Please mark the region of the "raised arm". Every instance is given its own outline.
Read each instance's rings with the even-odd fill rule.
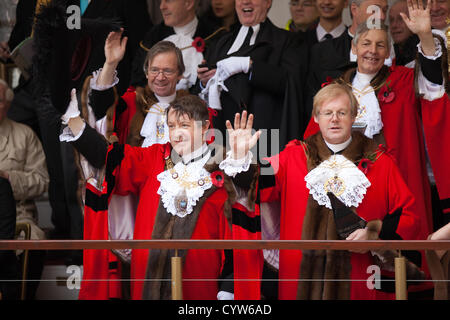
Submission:
[[[409,15],[409,19],[406,14],[400,13],[405,23],[411,31],[418,36],[421,43],[421,47],[424,54],[428,56],[434,56],[436,49],[433,37],[431,30],[431,21],[430,14],[431,0],[428,0],[426,9],[424,8],[421,0],[407,0],[408,9]]]
[[[113,84],[115,72],[120,61],[123,59],[125,53],[128,37],[122,37],[123,31],[123,27],[119,32],[110,32],[107,37],[105,43],[104,49],[105,55],[105,62],[101,71],[97,79],[97,86],[109,86]]]

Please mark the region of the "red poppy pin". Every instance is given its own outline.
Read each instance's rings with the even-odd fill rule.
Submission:
[[[321,87],[323,88],[324,87],[332,83],[334,79],[329,76],[326,77],[326,82],[322,83]]]
[[[378,145],[378,150],[379,150],[384,153],[388,152],[387,151],[387,149],[385,145],[381,144]]]
[[[303,142],[297,139],[294,139],[290,141],[286,146],[287,147],[298,145],[304,144],[303,143]]]
[[[223,186],[225,178],[223,172],[219,170],[216,171],[215,171],[211,174],[211,178],[213,185],[214,185],[219,188],[220,188]]]
[[[358,170],[359,169],[366,175],[368,172],[373,163],[372,161],[366,158],[364,158],[359,162],[358,166]]]
[[[192,45],[197,51],[198,52],[203,52],[205,50],[205,46],[206,44],[204,39],[200,37],[197,37],[193,40]]]
[[[390,82],[390,80],[387,84],[380,89],[378,96],[379,101],[386,103],[389,103],[393,101],[395,97],[395,93],[393,92],[391,87],[389,86]]]

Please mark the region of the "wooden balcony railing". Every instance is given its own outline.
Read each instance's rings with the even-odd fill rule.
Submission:
[[[401,300],[407,299],[405,258],[401,256],[401,250],[450,250],[450,240],[437,241],[427,240],[398,240],[386,241],[382,240],[366,241],[357,241],[299,240],[278,240],[274,241],[256,240],[0,240],[0,250],[71,250],[94,249],[174,249],[178,250],[185,249],[252,249],[256,250],[265,249],[298,250],[350,250],[355,249],[378,250],[393,250],[398,251],[399,257],[395,259],[396,299]],[[181,291],[181,259],[173,256],[172,267],[172,297],[177,300],[182,299]]]

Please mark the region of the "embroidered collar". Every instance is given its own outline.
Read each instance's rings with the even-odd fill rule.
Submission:
[[[306,185],[309,190],[312,197],[318,204],[326,207],[332,209],[331,203],[327,193],[331,192],[342,202],[349,207],[358,207],[371,184],[365,175],[358,169],[354,163],[346,158],[342,155],[333,155],[314,169],[309,172],[305,177]]]

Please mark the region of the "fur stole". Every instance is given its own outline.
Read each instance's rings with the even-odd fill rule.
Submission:
[[[307,280],[299,282],[297,298],[308,300],[320,300],[349,299],[351,283],[346,281],[326,281],[333,279],[350,279],[351,271],[350,252],[346,251],[332,250],[303,250],[299,279]],[[334,220],[333,212],[324,206],[321,206],[309,195],[304,219],[302,233],[302,240],[339,240]],[[308,171],[310,171],[319,165],[323,161],[329,158],[332,154],[324,141],[320,132],[310,137],[305,141],[307,148],[307,161]],[[354,132],[352,135],[352,141],[348,147],[341,154],[351,161],[356,163],[376,150],[377,146],[374,141],[365,137],[362,133]],[[317,281],[323,278],[325,281]],[[314,282],[309,280],[314,278]]]

